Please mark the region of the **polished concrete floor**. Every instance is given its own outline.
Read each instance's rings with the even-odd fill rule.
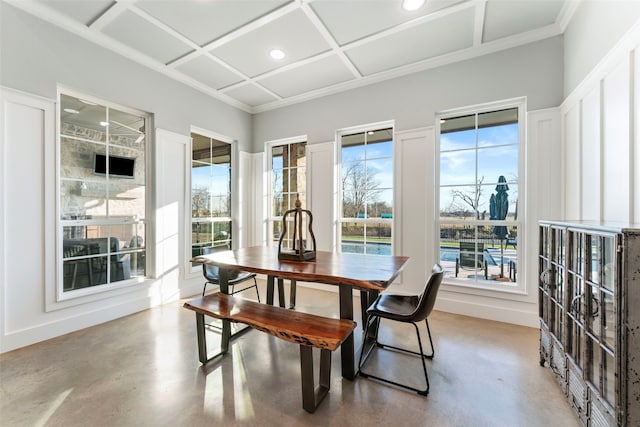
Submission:
[[[224,425],[253,426],[543,426],[579,426],[549,369],[539,366],[537,330],[435,311],[430,318],[436,353],[427,366],[431,382],[430,394],[425,397],[360,377],[353,381],[341,379],[339,354],[333,354],[331,391],[313,415],[302,410],[298,346],[253,330],[234,340],[229,355],[219,362],[202,367],[198,361],[194,314],[175,302],[28,347],[0,355],[0,426],[201,426]],[[383,352],[370,360],[371,371],[384,367],[405,380],[420,386],[421,370],[418,359],[397,353]],[[298,310],[332,316],[337,312],[338,297],[336,293],[298,287]],[[383,324],[381,331],[390,342],[414,343],[413,329],[406,325]],[[355,297],[356,321],[359,317],[359,301]],[[356,329],[356,346],[360,345],[361,331]],[[220,336],[210,333],[211,347]]]

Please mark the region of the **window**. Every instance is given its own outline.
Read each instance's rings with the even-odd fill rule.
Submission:
[[[267,227],[267,235],[272,244],[277,246],[283,229],[282,222],[283,216],[286,211],[295,208],[296,199],[299,198],[303,209],[308,209],[308,199],[306,177],[306,137],[275,141],[267,144],[268,162],[270,169],[270,179],[269,192],[270,208]],[[283,237],[283,248],[292,249],[293,225],[287,225],[288,235]]]
[[[59,155],[59,209],[58,234],[61,247],[61,274],[59,278],[58,299],[64,299],[106,289],[110,285],[137,283],[146,276],[146,238],[147,200],[146,169],[147,132],[149,116],[141,112],[122,107],[111,106],[104,102],[83,96],[59,93],[58,151]]]
[[[232,174],[232,146],[230,141],[223,141],[221,137],[216,138],[196,133],[191,133],[192,145],[191,190],[191,204],[192,208],[191,221],[191,240],[192,256],[202,255],[202,249],[210,247],[232,249],[232,216],[231,212],[232,194],[231,180]],[[196,271],[199,267],[193,267]]]
[[[385,255],[393,255],[393,128],[389,125],[372,127],[351,131],[339,131],[340,181],[339,183],[341,202],[338,232],[341,251],[346,252]]]
[[[520,151],[522,134],[523,106],[510,104],[487,110],[458,112],[453,115],[444,114],[438,117],[439,139],[439,211],[437,216],[439,224],[439,246],[440,262],[447,273],[449,283],[509,290],[514,290],[518,277],[518,258],[519,236],[518,206],[520,195]]]

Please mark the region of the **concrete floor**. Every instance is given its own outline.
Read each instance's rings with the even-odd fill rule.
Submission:
[[[352,382],[341,378],[339,353],[333,355],[331,391],[313,415],[302,410],[298,346],[253,330],[234,340],[229,353],[222,361],[202,367],[198,361],[194,313],[181,307],[181,302],[176,302],[0,355],[0,426],[200,426],[223,425],[252,426],[475,426],[579,426],[578,422],[561,392],[550,370],[539,366],[538,330],[435,311],[430,318],[435,347],[435,358],[427,363],[431,384],[429,396],[425,397],[360,377]],[[396,353],[384,352],[370,361],[368,370],[374,371],[381,366],[393,367],[393,374],[420,387],[421,371],[418,359]],[[299,287],[297,309],[318,314],[336,315],[338,302],[337,293]],[[412,326],[384,323],[381,330],[390,342],[415,343]],[[210,333],[210,349],[220,337]],[[361,331],[356,330],[356,345],[359,350]],[[359,302],[354,300],[357,321]],[[260,283],[261,295],[265,295],[264,283]]]

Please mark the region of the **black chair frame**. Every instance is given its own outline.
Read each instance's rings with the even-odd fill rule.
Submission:
[[[255,288],[258,302],[260,302],[260,297],[257,284],[256,275],[255,273],[243,272],[233,272],[229,278],[228,283],[231,295],[253,288]],[[207,285],[219,286],[219,269],[215,266],[204,264],[202,266],[203,270],[203,274],[206,280],[203,287],[202,296],[206,294]],[[235,286],[251,279],[253,280],[253,284],[236,290]],[[202,253],[204,254],[211,253],[217,250],[221,250],[218,248],[203,248]]]
[[[257,296],[258,302],[260,302],[260,297],[257,286],[256,274],[250,273],[240,273],[237,279],[229,280],[230,291],[229,294],[235,294],[255,287]],[[204,296],[206,292],[206,288],[208,284],[219,286],[219,282],[216,280],[208,280],[204,283],[202,295]],[[253,279],[253,284],[242,288],[242,289],[235,290],[235,285],[239,284],[246,281],[252,279]],[[203,264],[203,269],[205,267]],[[205,274],[205,278],[207,277]]]
[[[425,396],[428,394],[430,386],[425,360],[434,358],[435,351],[429,324],[428,317],[432,310],[438,290],[443,278],[443,270],[439,265],[435,265],[430,278],[420,295],[396,295],[382,293],[367,310],[368,319],[365,323],[362,348],[358,367],[360,375],[365,378],[369,378],[409,390]],[[426,385],[426,389],[421,389],[362,371],[374,349],[389,349],[413,355],[420,357]],[[405,348],[391,345],[380,342],[378,338],[380,324],[382,319],[412,324],[415,330],[418,342],[419,352]],[[431,349],[430,354],[425,354],[418,326],[424,319]],[[413,313],[395,312],[389,308],[397,304],[414,307]],[[370,337],[370,328],[374,328],[375,333]],[[367,351],[367,341],[371,341],[371,345]]]
[[[433,359],[435,353],[431,334],[428,322],[429,321],[425,319],[431,350],[431,354],[425,355],[423,349],[422,342],[417,324],[413,322],[410,322],[415,329],[418,340],[419,352],[383,343],[379,341],[378,336],[379,329],[376,327],[376,333],[372,344],[366,352],[364,350],[364,344],[359,363],[359,373],[362,377],[373,379],[390,384],[413,391],[421,395],[427,395],[429,391],[430,385],[426,366],[425,359]],[[426,384],[426,388],[423,390],[403,384],[362,371],[362,368],[366,363],[376,346],[378,348],[386,348],[414,355],[419,356],[421,360]],[[363,339],[366,340],[368,335],[371,322],[367,322]]]

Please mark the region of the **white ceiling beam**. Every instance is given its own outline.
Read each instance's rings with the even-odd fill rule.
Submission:
[[[249,33],[286,15],[300,8],[298,1],[293,1],[259,18],[254,20],[231,32],[203,46],[202,48],[208,51],[212,50]]]
[[[101,31],[110,23],[123,12],[128,9],[128,2],[118,1],[93,21],[88,27],[96,31]]]
[[[460,3],[450,7],[425,15],[416,18],[397,25],[393,27],[362,38],[346,44],[341,47],[342,50],[348,50],[371,42],[406,30],[423,24],[427,22],[433,21],[464,10],[474,7],[478,1],[474,1]]]
[[[354,63],[350,60],[338,44],[335,39],[330,33],[322,21],[307,3],[302,3],[301,8],[304,13],[331,48],[334,53],[338,56],[348,70],[352,73],[354,77],[359,78],[363,77],[362,73],[358,70]]]
[[[481,1],[477,3],[475,11],[473,43],[473,46],[480,46],[483,40],[484,26],[486,11],[486,1]]]
[[[253,108],[253,113],[259,113],[310,100],[323,96],[334,94],[380,82],[431,69],[516,47],[561,34],[559,26],[554,23],[545,27],[507,38],[485,43],[480,46],[467,48],[393,69],[376,73],[362,78],[341,83],[325,88],[286,98],[282,101],[275,101]]]
[[[572,18],[575,13],[583,0],[574,0],[572,1],[566,1],[563,6],[558,15],[556,22],[559,26],[561,31],[564,33]]]
[[[32,0],[2,0],[16,7],[81,37],[131,60],[183,83],[203,93],[211,96],[225,103],[250,113],[254,112],[251,107],[212,88],[169,67],[153,58],[143,54],[138,51],[115,40],[64,15],[40,2]]]

